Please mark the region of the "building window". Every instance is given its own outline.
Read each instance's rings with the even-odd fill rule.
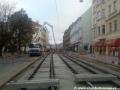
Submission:
[[[105,0],[102,0],[102,4],[106,3],[105,2]]]
[[[97,0],[93,0],[92,4],[93,2],[93,5],[96,1]]]
[[[115,20],[114,23],[114,31],[117,31],[117,20]]]
[[[116,11],[116,4],[117,4],[116,0],[113,2],[113,10]]]
[[[102,16],[101,11],[98,11],[97,14],[97,20],[100,20]]]
[[[109,14],[111,14],[111,5],[109,5]]]
[[[100,35],[100,27],[98,27],[98,35]]]
[[[112,23],[109,23],[109,31],[110,29],[109,33],[113,32],[112,31]]]
[[[102,34],[105,34],[105,25],[102,25]]]
[[[102,9],[102,18],[105,18],[105,9]]]

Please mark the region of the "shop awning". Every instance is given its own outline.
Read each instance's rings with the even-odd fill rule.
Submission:
[[[99,41],[95,42],[90,46],[94,47],[105,47],[106,46],[105,41],[106,39],[104,37],[103,39],[99,39]]]
[[[115,47],[120,47],[120,38],[116,38],[118,39],[107,40],[106,42],[106,46]]]
[[[91,45],[93,47],[105,47],[105,43],[103,42],[99,42],[101,41],[97,42]]]

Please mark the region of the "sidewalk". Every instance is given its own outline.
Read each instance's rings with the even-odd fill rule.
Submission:
[[[13,58],[9,57],[11,58],[5,57],[7,58],[3,57],[0,57],[0,88],[13,78],[25,69],[36,61],[37,58],[35,57],[29,58],[31,57],[24,56],[20,56],[22,57],[18,57],[14,58],[16,57]]]
[[[79,57],[86,58],[92,60],[97,60],[104,63],[115,65],[116,64],[112,63],[118,60],[118,57],[109,56],[101,55],[96,55],[87,54],[83,55],[80,55],[81,56]],[[79,55],[78,53],[71,52],[67,53],[70,54],[71,56],[71,54],[78,57]],[[117,64],[116,66],[118,66]]]
[[[88,54],[86,55],[82,55],[83,57],[91,59],[96,60],[109,64],[115,64],[113,62],[117,61],[118,59],[118,57],[109,56],[101,55],[94,55]]]

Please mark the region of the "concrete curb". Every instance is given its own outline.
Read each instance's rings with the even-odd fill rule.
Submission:
[[[20,70],[16,70],[16,72],[12,75],[10,76],[12,77],[8,77],[10,78],[6,80],[0,85],[0,89],[10,81],[23,72],[29,67],[36,62],[39,58],[35,59],[37,60],[33,60],[25,65],[22,65],[24,66],[19,69]]]

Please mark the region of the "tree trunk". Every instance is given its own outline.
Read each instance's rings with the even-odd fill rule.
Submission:
[[[26,46],[24,46],[24,54],[26,54]]]
[[[0,46],[0,56],[2,56],[2,55],[3,51],[2,53],[3,46]]]
[[[18,53],[21,54],[21,45],[22,44],[18,43]]]

